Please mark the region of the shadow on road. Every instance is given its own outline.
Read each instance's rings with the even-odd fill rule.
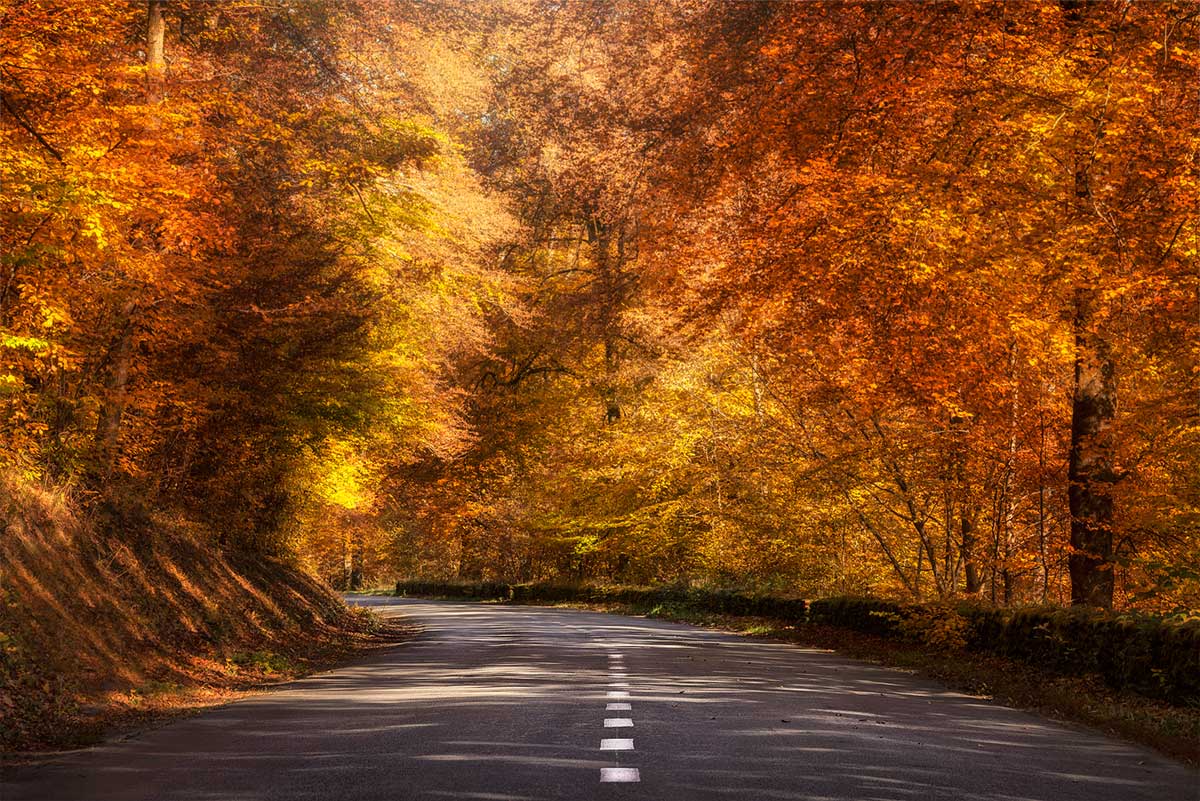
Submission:
[[[426,628],[418,639],[348,667],[307,678],[285,688],[36,769],[14,770],[2,790],[5,801],[48,798],[207,801],[454,798],[463,799],[556,799],[625,796],[658,799],[973,799],[1194,801],[1195,776],[1188,770],[1129,745],[1070,729],[954,692],[905,674],[790,645],[755,641],[666,623],[563,610],[471,604],[406,602],[401,606]],[[598,769],[614,762],[598,749],[610,650],[624,654],[629,678],[636,749],[623,763],[641,767],[641,785],[620,787],[598,785]],[[371,598],[372,607],[395,601]]]

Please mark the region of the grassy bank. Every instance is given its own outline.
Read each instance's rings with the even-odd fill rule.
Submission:
[[[500,597],[495,585],[468,585],[474,590],[448,584],[440,589],[429,584],[421,594],[410,588],[404,594],[569,607],[677,621],[747,635],[831,650],[860,659],[937,679],[951,688],[1038,713],[1063,722],[1079,724],[1155,748],[1166,755],[1200,765],[1200,708],[1191,703],[1172,702],[1130,690],[1112,688],[1099,673],[1069,674],[998,654],[968,650],[950,636],[936,646],[917,636],[888,636],[810,620],[807,614],[797,617],[793,605],[790,616],[714,611],[723,606],[755,607],[755,602],[738,599],[753,597],[731,592],[691,594],[691,600],[662,600],[654,588],[622,588],[607,601],[591,588],[581,594],[562,587],[559,593],[519,592]]]
[[[0,510],[4,524],[0,544],[0,748],[8,752],[67,748],[92,743],[111,732],[228,701],[249,690],[294,678],[398,636],[363,610],[348,610],[335,593],[287,563],[258,556],[225,553],[213,539],[183,521],[153,515],[126,529],[97,513],[83,514],[64,495],[11,481],[0,483]]]

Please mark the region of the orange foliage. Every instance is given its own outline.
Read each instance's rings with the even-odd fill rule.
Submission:
[[[324,578],[352,585],[400,573],[753,584],[809,594],[854,593],[1191,608],[1200,582],[1197,261],[1196,13],[1189,3],[651,3],[622,0],[588,3],[150,3],[165,15],[164,73],[147,61],[156,33],[142,8],[110,1],[73,8],[45,0],[0,10],[0,152],[0,404],[0,458],[28,474],[79,483],[98,501],[137,497],[204,521],[228,545],[296,555]]]

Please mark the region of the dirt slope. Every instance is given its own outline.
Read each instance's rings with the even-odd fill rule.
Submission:
[[[369,640],[374,623],[368,617],[348,611],[337,594],[294,567],[277,560],[226,553],[205,532],[183,521],[150,516],[132,533],[98,516],[81,516],[63,495],[9,479],[0,481],[0,748],[8,751],[75,745],[95,739],[110,726],[214,702],[242,689],[293,676]]]

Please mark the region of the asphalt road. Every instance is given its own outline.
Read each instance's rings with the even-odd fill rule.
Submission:
[[[758,798],[765,801],[979,799],[1014,801],[1198,801],[1200,773],[1140,748],[947,690],[934,683],[819,651],[725,635],[678,624],[567,610],[378,598],[356,600],[407,615],[426,627],[421,637],[370,659],[120,741],[70,755],[52,764],[10,769],[0,785],[1,801],[60,799],[175,801],[479,799],[648,799],[655,801]]]

